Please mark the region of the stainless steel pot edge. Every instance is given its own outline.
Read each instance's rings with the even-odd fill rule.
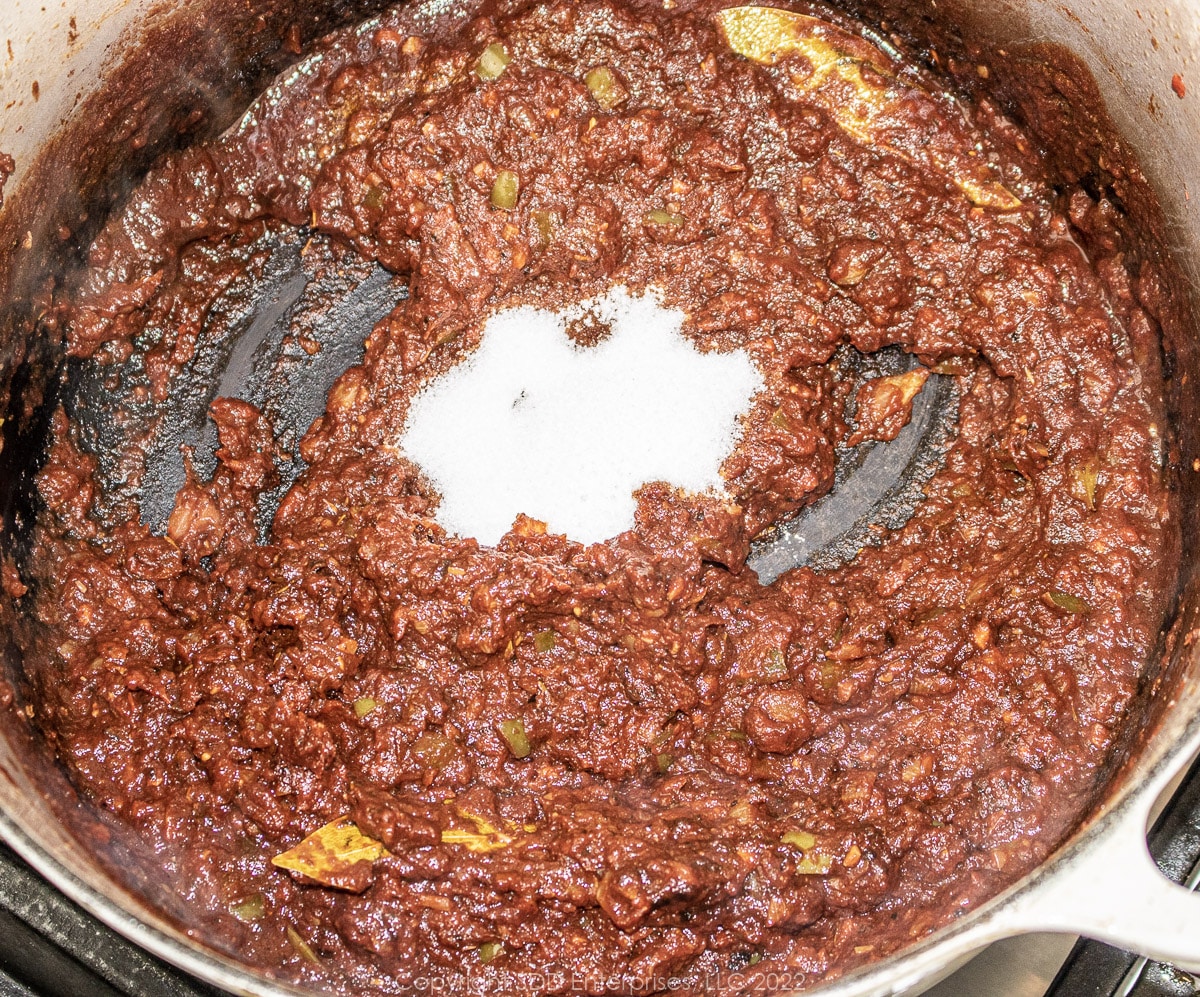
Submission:
[[[37,834],[0,808],[0,837],[30,865],[56,888],[94,917],[137,945],[186,972],[242,997],[304,997],[313,993],[284,983],[263,979],[232,961],[201,947],[183,933],[148,913],[135,914],[95,885],[79,876],[64,860],[42,844]]]

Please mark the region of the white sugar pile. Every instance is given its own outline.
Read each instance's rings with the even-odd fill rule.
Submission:
[[[681,334],[684,313],[663,308],[653,296],[634,297],[618,288],[561,314],[526,306],[498,313],[487,321],[478,350],[415,396],[400,445],[443,494],[436,517],[447,530],[494,546],[521,513],[546,522],[550,530],[585,543],[603,541],[631,528],[636,504],[632,493],[646,483],[662,481],[691,492],[725,491],[719,469],[740,436],[739,420],[764,382],[746,352],[700,354]],[[594,346],[577,346],[567,335],[568,326],[589,314],[612,334]]]

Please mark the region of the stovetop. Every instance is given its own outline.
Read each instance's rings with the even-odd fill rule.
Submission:
[[[7,847],[0,843],[0,997],[219,997],[223,993],[144,952],[94,919],[44,881]],[[1047,935],[1033,935],[996,943],[928,993],[928,997],[1195,997],[1200,994],[1200,978],[1095,942]],[[1150,832],[1150,850],[1166,875],[1195,889],[1200,877],[1200,764],[1196,762]]]

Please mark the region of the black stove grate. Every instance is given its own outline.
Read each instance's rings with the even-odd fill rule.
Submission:
[[[194,979],[138,948],[79,908],[40,877],[6,846],[0,843],[0,997],[219,997],[223,992]]]
[[[0,997],[219,997],[223,992],[194,979],[138,948],[99,922],[50,886],[7,847],[0,843]],[[1048,991],[1046,997],[1195,997],[1200,994],[1200,979],[1161,964],[1153,963],[1096,942],[1079,941]],[[1167,876],[1195,887],[1200,877],[1200,764],[1198,760],[1149,835],[1151,852]]]
[[[1054,997],[1192,997],[1200,993],[1200,979],[1165,965],[1148,961],[1098,942],[1081,940],[1072,951],[1048,993]],[[1200,880],[1200,762],[1199,758],[1187,774],[1175,796],[1159,817],[1149,836],[1150,851],[1164,875],[1195,890]],[[1196,947],[1200,952],[1200,938],[1196,938]]]

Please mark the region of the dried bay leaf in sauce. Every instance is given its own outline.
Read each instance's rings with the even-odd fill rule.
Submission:
[[[286,936],[295,951],[306,961],[315,965],[320,965],[320,960],[311,946],[294,927],[289,924],[286,928]]]
[[[371,883],[371,864],[388,853],[382,843],[363,834],[355,824],[345,817],[341,817],[316,830],[294,847],[270,859],[276,867],[324,885],[353,892],[360,892]]]
[[[863,39],[851,35],[817,18],[773,7],[747,6],[723,9],[715,17],[732,51],[760,65],[773,66],[798,56],[808,68],[797,67],[791,77],[793,85],[820,105],[844,132],[863,145],[882,149],[916,166],[935,170],[961,191],[974,206],[1009,212],[1022,206],[1020,199],[993,177],[991,169],[976,155],[965,135],[955,136],[958,142],[929,142],[911,115],[904,116],[904,105],[916,98],[931,102],[934,98],[915,84],[895,78],[889,59]]]
[[[444,829],[440,836],[443,844],[460,845],[475,853],[484,854],[511,846],[516,840],[517,831],[523,831],[527,834],[533,834],[537,829],[536,825],[504,821],[508,830],[502,830],[485,817],[454,806],[455,813],[462,819],[474,825],[474,830],[455,827]]]

